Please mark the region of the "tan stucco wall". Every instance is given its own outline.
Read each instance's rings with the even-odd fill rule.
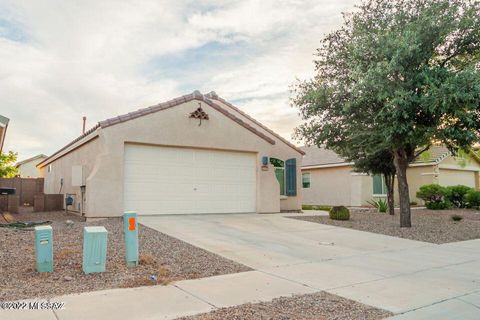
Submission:
[[[311,189],[304,189],[304,204],[325,204],[354,206],[367,205],[367,201],[377,197],[373,197],[373,181],[371,176],[355,173],[351,171],[351,167],[339,167],[316,169],[303,169],[302,172],[311,172]],[[443,160],[438,164],[419,165],[414,165],[408,168],[407,175],[411,200],[416,202],[422,205],[422,200],[416,197],[416,193],[422,185],[436,183],[445,186],[462,184],[479,189],[480,185],[479,177],[480,165],[477,161],[471,158],[467,158],[467,161],[449,156]],[[398,204],[398,181],[395,181],[395,203]]]
[[[95,139],[90,142],[82,146],[70,153],[51,163],[51,172],[48,172],[48,166],[40,167],[41,175],[45,178],[44,192],[48,194],[74,194],[74,202],[73,206],[69,206],[69,210],[76,211],[80,211],[81,196],[80,187],[76,187],[72,186],[72,166],[82,165],[87,182],[89,178],[92,174],[95,162],[95,157],[100,151],[101,147],[98,139]],[[88,200],[90,190],[87,188],[84,201]],[[63,178],[63,186],[60,184]]]
[[[60,176],[67,177],[65,184],[71,183],[71,165],[88,164],[88,175],[86,187],[86,200],[85,213],[89,217],[120,216],[123,212],[123,163],[125,143],[137,143],[163,146],[179,146],[212,149],[255,152],[257,156],[257,212],[277,212],[281,210],[297,210],[301,208],[301,175],[300,171],[302,155],[253,123],[251,125],[276,141],[275,146],[271,144],[233,121],[209,106],[202,102],[202,107],[211,119],[202,121],[202,125],[198,126],[199,120],[189,118],[188,114],[198,108],[199,101],[191,101],[181,105],[102,129],[98,131],[98,139],[53,162],[53,175],[45,177],[49,190],[55,191],[53,184],[57,186]],[[261,169],[261,160],[263,156],[273,157],[285,160],[296,157],[297,163],[297,196],[280,200],[279,185],[275,177],[272,165],[267,172]],[[59,167],[56,174],[55,166]],[[231,109],[226,109],[232,113]]]
[[[20,165],[19,164],[18,169],[20,176],[25,178],[32,177],[32,178],[41,177],[41,174],[39,169],[37,169],[36,165],[38,164],[46,158],[39,158]]]
[[[328,205],[350,205],[351,201],[352,178],[350,166],[343,166],[341,167],[336,167],[317,169],[306,169],[301,172],[303,173],[310,172],[310,188],[303,188],[303,204]]]
[[[353,172],[351,166],[343,166],[341,167],[336,167],[317,169],[303,169],[302,173],[307,172],[311,172],[311,187],[308,189],[303,189],[304,198],[302,203],[307,204],[341,205],[352,206],[357,206],[368,205],[367,201],[380,198],[373,196],[373,181],[371,176],[364,174]],[[429,174],[433,172],[434,166],[426,166],[422,167],[412,167],[407,170],[407,177],[409,184],[411,201],[420,201],[414,197],[420,186],[424,184],[433,183],[433,175]],[[395,193],[395,200],[398,204],[398,192]],[[395,189],[398,189],[395,184]]]

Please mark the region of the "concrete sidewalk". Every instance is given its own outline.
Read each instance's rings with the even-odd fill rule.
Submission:
[[[250,271],[241,273],[191,280],[180,281],[169,286],[157,286],[123,289],[116,289],[62,296],[50,300],[57,302],[65,302],[65,309],[54,311],[0,311],[0,319],[22,320],[27,319],[52,320],[81,320],[88,319],[92,320],[145,319],[168,319],[208,312],[216,308],[233,306],[250,302],[269,301],[277,297],[311,293],[318,291],[314,289],[258,271]]]

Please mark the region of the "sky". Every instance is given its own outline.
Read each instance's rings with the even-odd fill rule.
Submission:
[[[0,114],[10,118],[4,151],[12,150],[18,152],[20,160],[42,153],[51,154],[81,134],[83,116],[87,116],[87,128],[94,126],[98,121],[165,101],[198,90],[204,93],[213,91],[284,137],[292,141],[293,129],[301,123],[297,110],[290,106],[291,87],[299,79],[308,79],[314,75],[313,59],[315,50],[325,34],[339,27],[342,21],[341,13],[352,11],[357,0],[304,0],[210,1],[154,0],[130,1],[114,0],[90,1],[58,0],[44,1],[0,0]]]

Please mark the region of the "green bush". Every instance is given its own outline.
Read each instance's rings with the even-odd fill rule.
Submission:
[[[458,208],[465,208],[467,205],[466,195],[472,188],[462,185],[457,185],[455,186],[451,186],[447,187],[448,192],[446,196],[446,199],[453,204],[453,206],[457,207]]]
[[[330,219],[335,220],[349,220],[350,216],[350,214],[349,209],[344,206],[335,206],[330,209],[329,214]]]
[[[302,205],[302,210],[313,210],[313,205]]]
[[[418,199],[419,198],[425,201],[425,204],[428,209],[437,210],[445,209],[451,206],[450,202],[447,200],[449,193],[448,189],[437,184],[429,184],[427,185],[421,186],[419,190],[416,195]]]
[[[472,189],[468,193],[467,191],[466,198],[467,206],[471,208],[476,208],[476,209],[480,208],[480,191],[477,191]]]
[[[442,210],[447,209],[452,207],[452,205],[450,202],[446,201],[442,201],[438,202],[426,202],[425,206],[426,206],[427,209],[436,210]]]

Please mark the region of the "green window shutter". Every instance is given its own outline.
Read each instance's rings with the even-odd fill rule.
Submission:
[[[286,195],[289,196],[295,196],[297,195],[296,176],[296,159],[295,158],[286,160],[285,164],[286,184]]]

